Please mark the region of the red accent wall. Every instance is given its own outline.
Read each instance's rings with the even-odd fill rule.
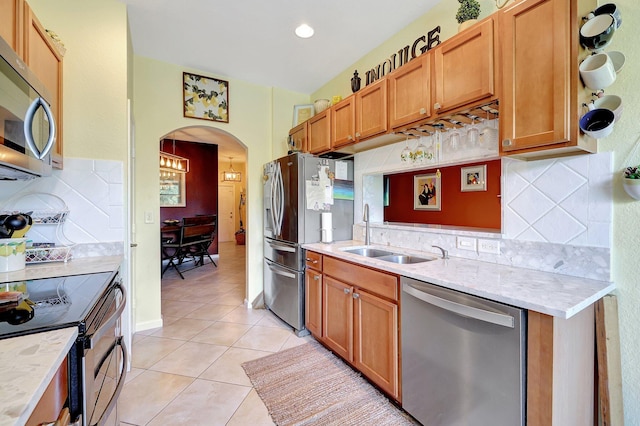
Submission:
[[[160,221],[171,219],[180,220],[184,217],[193,216],[201,214],[218,214],[218,146],[214,144],[175,141],[175,154],[190,159],[190,170],[186,175],[186,207],[160,207]],[[161,150],[173,155],[173,140],[165,140]],[[211,253],[218,253],[218,243],[217,236],[209,251]]]
[[[490,161],[440,168],[441,176],[441,211],[434,211],[414,210],[413,177],[417,175],[435,173],[438,168],[433,168],[405,173],[384,176],[388,179],[389,199],[389,205],[384,208],[384,221],[395,222],[418,223],[485,228],[501,230],[501,207],[500,192],[501,160]],[[480,165],[487,164],[487,191],[461,192],[461,168]]]

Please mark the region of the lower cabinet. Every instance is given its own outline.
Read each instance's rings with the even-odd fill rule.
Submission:
[[[307,284],[306,305],[314,310],[320,293],[322,297],[321,305],[322,329],[320,335],[315,331],[316,327],[312,322],[318,320],[313,312],[307,317],[307,327],[317,339],[361,372],[387,394],[399,402],[401,398],[399,350],[399,336],[398,277],[394,275],[342,261],[325,255],[322,261],[323,266],[321,279],[316,279],[317,271],[307,269]],[[318,282],[323,284],[320,292],[317,287]]]
[[[306,327],[312,335],[318,338],[322,337],[322,273],[318,271],[307,269],[305,275],[305,321]]]

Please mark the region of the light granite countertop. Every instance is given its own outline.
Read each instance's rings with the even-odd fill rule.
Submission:
[[[0,340],[0,425],[24,425],[27,421],[73,344],[78,334],[76,326],[57,330]]]
[[[353,240],[330,243],[303,244],[303,248],[345,260],[434,284],[522,308],[565,319],[571,317],[612,291],[615,287],[614,283],[502,265],[474,260],[452,257],[448,259],[441,259],[439,250],[428,253],[390,246],[374,245],[367,246],[397,253],[433,258],[438,258],[428,262],[412,264],[398,264],[346,252],[343,249],[365,247],[362,241]]]
[[[0,340],[0,426],[25,424],[55,373],[69,351],[78,334],[77,327],[63,329]],[[0,282],[4,282],[115,271],[119,268],[123,260],[123,256],[99,256],[73,259],[67,262],[58,262],[31,264],[19,271],[0,273]]]

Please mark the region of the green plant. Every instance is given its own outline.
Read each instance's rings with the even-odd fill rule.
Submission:
[[[628,179],[640,179],[640,166],[636,167],[627,167],[624,172],[624,177]]]
[[[477,0],[458,0],[460,6],[456,14],[456,19],[458,23],[462,23],[471,19],[478,19],[480,12],[480,5]]]

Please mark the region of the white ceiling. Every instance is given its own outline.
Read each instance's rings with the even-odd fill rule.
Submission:
[[[120,0],[127,4],[134,54],[199,70],[223,79],[227,77],[265,86],[271,86],[311,94],[352,64],[437,4],[440,0],[297,0],[226,0]],[[240,154],[237,142],[222,138],[219,144],[219,159]],[[176,138],[184,140],[211,141],[206,129],[196,127],[193,131],[178,134]],[[315,29],[315,35],[309,39],[299,39],[293,32],[300,23],[307,23]]]

